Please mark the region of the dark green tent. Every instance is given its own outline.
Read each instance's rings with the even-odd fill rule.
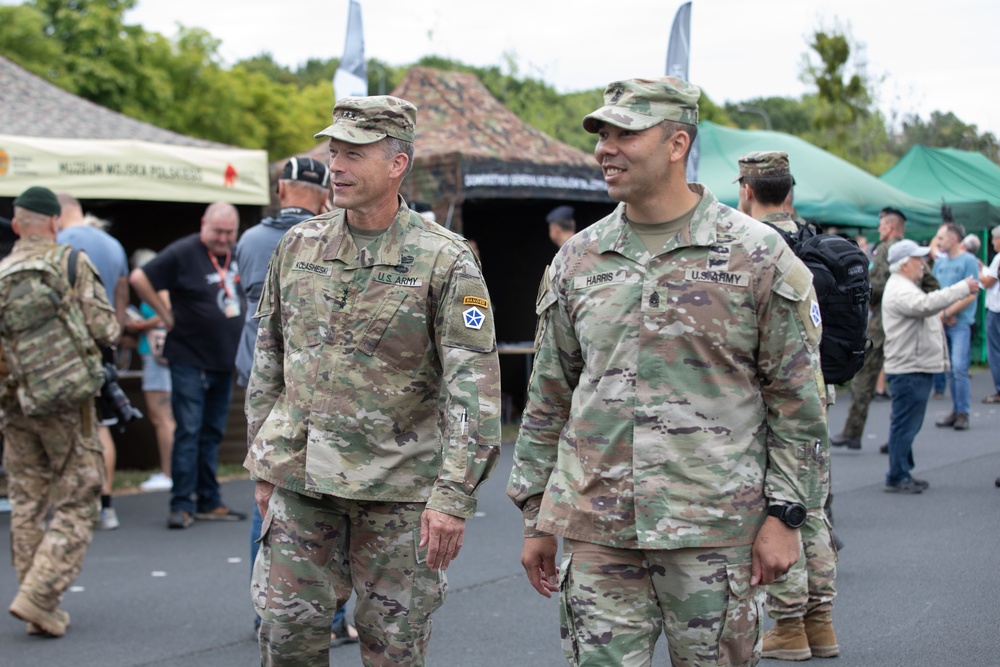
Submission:
[[[948,148],[934,148],[923,146],[915,146],[881,177],[882,181],[911,194],[917,195],[950,207],[956,220],[969,231],[978,231],[988,229],[1000,224],[1000,168],[981,153]]]
[[[698,126],[700,150],[698,181],[707,185],[721,201],[735,207],[738,201],[738,186],[732,182],[738,174],[737,160],[740,156],[751,151],[779,150],[788,153],[792,173],[796,179],[794,206],[802,217],[828,225],[843,227],[877,228],[879,210],[890,205],[904,211],[911,227],[934,229],[940,224],[940,206],[933,202],[901,191],[842,159],[795,136],[780,132],[740,130],[721,126],[709,121],[701,121]]]

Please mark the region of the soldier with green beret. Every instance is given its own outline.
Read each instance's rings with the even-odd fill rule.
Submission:
[[[64,340],[38,339],[37,346],[25,335],[16,351],[5,346],[0,359],[0,420],[4,441],[3,462],[11,505],[11,553],[20,586],[8,612],[27,622],[28,634],[63,637],[71,621],[68,613],[59,607],[64,594],[78,576],[99,515],[99,499],[105,473],[93,396],[71,403],[53,404],[50,410],[36,413],[26,408],[21,396],[23,387],[14,370],[34,366],[27,357],[42,355],[52,360],[59,384],[66,385],[68,367],[55,359],[52,349],[73,350],[79,342],[63,329]],[[0,262],[0,292],[6,295],[19,291],[25,301],[23,307],[45,312],[50,294],[25,290],[26,282],[17,283],[18,274],[10,273],[19,265],[45,263],[56,267],[68,278],[75,273],[72,285],[67,282],[65,295],[74,311],[65,316],[79,319],[86,330],[81,337],[94,339],[90,357],[100,366],[99,346],[111,345],[119,336],[119,326],[95,267],[82,251],[76,258],[75,270],[69,270],[71,248],[55,243],[61,207],[55,194],[46,187],[32,186],[14,200],[13,232],[19,237],[9,255]],[[101,377],[95,378],[95,389],[100,386]],[[36,387],[42,383],[35,374]]]
[[[397,192],[412,163],[417,109],[405,100],[389,96],[342,98],[334,107],[332,124],[315,136],[328,138],[334,210],[300,223],[284,234],[272,257],[256,314],[260,325],[247,390],[249,452],[245,464],[256,481],[256,499],[263,518],[261,545],[253,570],[252,597],[262,621],[259,640],[263,665],[328,664],[330,618],[356,591],[355,619],[364,665],[423,665],[431,630],[430,615],[443,603],[447,587],[444,571],[462,547],[466,519],[474,514],[478,490],[496,465],[500,451],[500,390],[493,308],[477,259],[465,240],[412,211]]]
[[[819,325],[802,315],[816,299],[810,274],[773,229],[721,204],[705,186],[685,181],[686,162],[697,130],[699,89],[684,80],[668,77],[613,82],[605,89],[604,106],[584,118],[584,128],[598,135],[595,155],[617,209],[562,245],[545,277],[538,303],[537,354],[507,493],[522,511],[525,538],[521,561],[534,588],[545,597],[560,592],[563,649],[570,665],[650,664],[658,634],[666,632],[673,665],[750,665],[759,660],[764,585],[785,573],[798,558],[798,527],[814,504],[827,474],[818,450],[826,431],[818,349]],[[558,535],[563,538],[563,556],[557,568]]]

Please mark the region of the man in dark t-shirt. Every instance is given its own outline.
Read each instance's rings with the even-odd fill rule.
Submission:
[[[154,309],[169,331],[164,348],[164,356],[169,360],[172,385],[172,405],[176,423],[171,465],[173,484],[168,521],[168,528],[181,529],[189,527],[195,519],[210,521],[244,520],[246,516],[223,505],[216,475],[218,450],[225,431],[231,397],[235,358],[243,323],[243,298],[238,265],[232,258],[239,223],[237,210],[231,204],[218,202],[210,205],[202,217],[200,233],[187,236],[170,244],[152,260],[131,273],[130,282],[139,297]],[[170,307],[157,295],[160,289],[169,291]]]

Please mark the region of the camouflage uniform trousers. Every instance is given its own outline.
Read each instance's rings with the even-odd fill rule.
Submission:
[[[262,665],[327,666],[329,662],[330,628],[335,611],[348,602],[352,589],[357,593],[354,623],[359,634],[362,663],[367,666],[424,665],[431,629],[431,614],[442,605],[448,589],[444,572],[431,570],[425,565],[426,549],[418,549],[420,520],[425,504],[364,501],[325,496],[318,500],[276,486],[262,528],[259,551],[254,566],[250,593],[261,621],[259,640]]]
[[[817,612],[830,611],[836,594],[835,584],[837,555],[828,518],[823,510],[809,511],[806,523],[800,529],[800,558],[785,576],[766,587],[768,614],[775,619],[802,617]]]
[[[646,550],[619,549],[565,538],[560,573],[562,642],[564,655],[571,666],[605,667],[609,666],[644,667],[651,665],[655,644],[662,630],[666,633],[673,666],[756,665],[760,658],[762,634],[763,588],[751,588],[751,546]]]
[[[99,515],[99,499],[104,477],[102,448],[93,425],[96,421],[92,403],[86,409],[45,417],[25,417],[17,411],[6,411],[3,428],[4,442],[3,463],[8,483],[8,493],[12,508],[10,522],[12,558],[22,593],[40,608],[51,611],[58,607],[65,592],[79,574]]]
[[[846,437],[861,439],[863,435],[870,404],[873,398],[877,379],[884,363],[884,349],[882,345],[874,346],[867,352],[863,366],[851,382],[851,399],[849,413],[842,434]]]

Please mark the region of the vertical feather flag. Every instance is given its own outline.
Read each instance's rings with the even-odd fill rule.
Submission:
[[[364,41],[360,2],[356,0],[349,0],[348,21],[344,52],[333,80],[334,93],[336,98],[351,96],[368,96],[367,77],[367,69],[364,54]]]
[[[689,82],[690,36],[690,27],[692,3],[689,1],[681,5],[676,13],[673,23],[668,44],[666,64],[666,75],[680,78]],[[687,181],[692,182],[697,181],[699,157],[700,153],[697,138],[691,148],[687,166]]]

